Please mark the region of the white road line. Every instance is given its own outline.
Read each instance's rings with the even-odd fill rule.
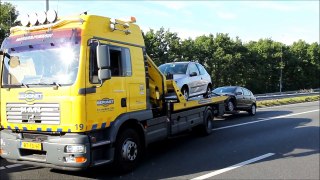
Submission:
[[[0,170],[2,170],[16,167],[23,166],[22,164],[11,164],[13,165],[4,166],[0,167]]]
[[[225,172],[241,167],[254,162],[264,159],[273,155],[275,154],[273,153],[270,153],[263,155],[246,161],[236,164],[226,168],[215,171],[212,172],[195,178],[191,179],[192,180],[200,180],[207,179],[209,178]]]
[[[219,130],[231,128],[245,125],[252,124],[260,122],[268,121],[270,120],[282,118],[287,117],[299,115],[309,113],[315,112],[320,110],[319,109],[315,109],[317,110],[314,110],[298,113],[291,114],[279,116],[267,118],[261,118],[261,120],[253,121],[245,123],[244,123],[233,125],[217,128],[212,129],[213,131],[217,131]]]

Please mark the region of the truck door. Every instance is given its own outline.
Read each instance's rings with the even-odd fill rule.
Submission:
[[[86,88],[89,89],[90,93],[86,93],[86,103],[87,125],[87,130],[109,126],[110,122],[117,118],[119,115],[127,112],[127,106],[126,102],[128,85],[127,87],[127,74],[125,61],[126,56],[124,54],[125,48],[114,46],[110,46],[109,48],[111,68],[111,79],[104,81],[101,87],[98,78],[98,72],[96,56],[96,43],[92,43],[89,48],[89,73],[87,73],[89,77],[86,82]]]

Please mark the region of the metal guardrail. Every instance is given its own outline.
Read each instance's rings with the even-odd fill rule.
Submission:
[[[275,99],[279,99],[292,97],[296,97],[310,95],[320,95],[320,88],[316,89],[304,90],[293,91],[289,91],[280,93],[281,92],[273,93],[259,94],[255,94],[257,101],[264,100]]]

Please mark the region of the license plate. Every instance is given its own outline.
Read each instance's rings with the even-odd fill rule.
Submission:
[[[21,144],[21,148],[25,149],[38,150],[42,150],[42,144],[37,142],[22,142]]]

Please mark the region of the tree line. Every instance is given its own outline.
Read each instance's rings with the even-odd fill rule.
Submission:
[[[158,30],[151,29],[147,32],[143,32],[147,52],[157,65],[169,62],[178,61],[197,61],[205,66],[212,79],[214,87],[229,85],[237,85],[246,87],[256,93],[278,92],[280,88],[280,74],[282,69],[282,90],[286,91],[303,89],[320,88],[319,76],[320,68],[319,62],[320,56],[320,45],[316,42],[309,44],[302,40],[295,42],[291,45],[286,45],[280,42],[273,41],[272,39],[261,39],[257,41],[251,41],[247,43],[243,43],[238,37],[234,39],[230,38],[228,34],[222,33],[212,34],[200,36],[193,39],[183,39],[179,37],[177,33],[166,30],[163,27]],[[0,44],[8,36],[10,27],[18,24],[16,20],[19,13],[13,5],[9,3],[0,1]]]
[[[244,86],[256,93],[280,92],[280,78],[282,70],[282,91],[286,91],[304,89],[319,88],[320,56],[320,45],[316,42],[309,44],[302,40],[298,40],[291,45],[287,45],[270,39],[261,39],[257,41],[251,41],[244,44],[239,37],[232,39],[228,34],[222,33],[212,34],[199,36],[194,39],[181,39],[178,34],[164,29],[163,27],[158,30],[151,29],[143,34],[147,52],[157,65],[169,62],[186,61],[197,61],[204,65],[209,74],[211,75],[214,87],[233,85]]]

